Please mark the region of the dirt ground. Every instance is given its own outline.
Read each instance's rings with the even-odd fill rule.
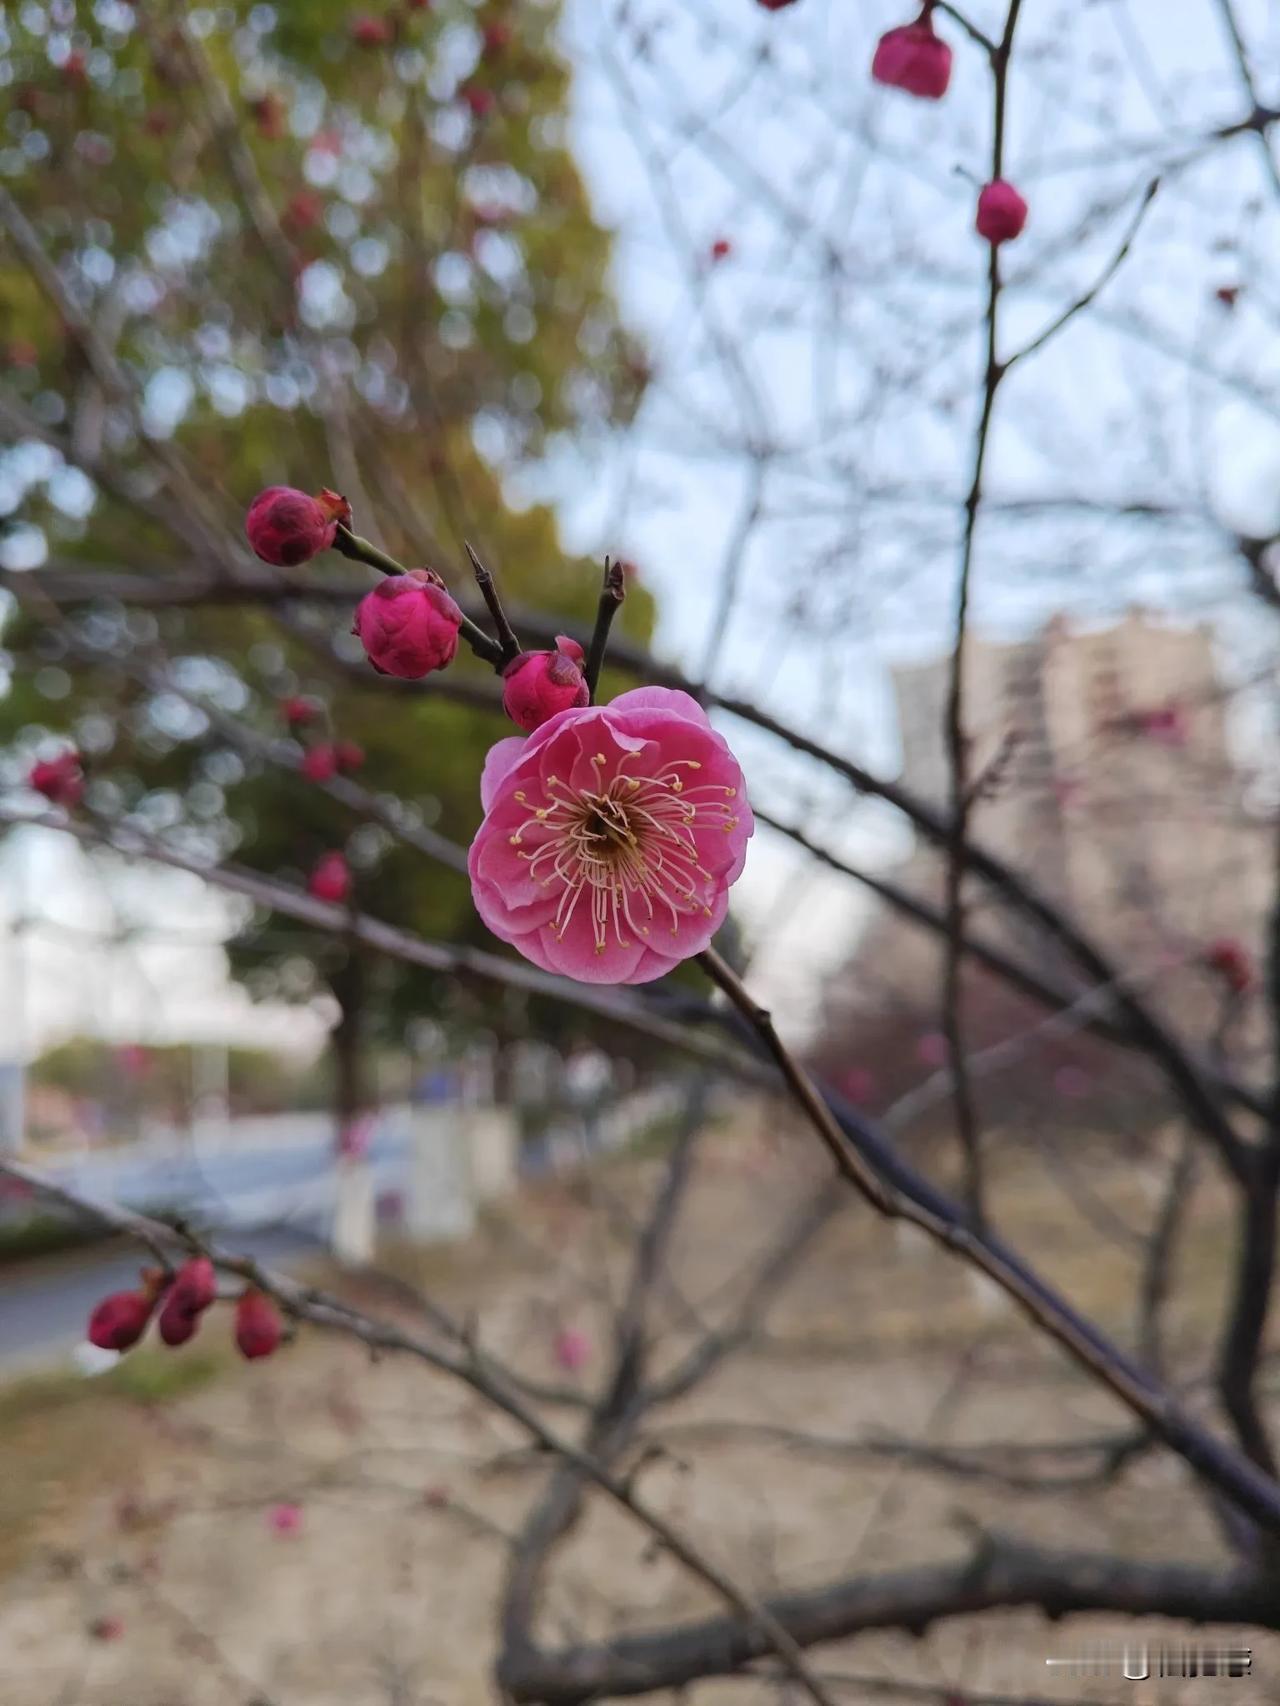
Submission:
[[[310,1331],[271,1362],[245,1367],[226,1352],[224,1319],[183,1352],[140,1351],[110,1383],[49,1379],[0,1392],[0,1703],[9,1706],[471,1706],[495,1700],[490,1671],[506,1550],[546,1473],[508,1422],[424,1366]],[[1114,1488],[1026,1493],[926,1471],[897,1459],[799,1449],[786,1430],[845,1439],[884,1434],[940,1447],[1125,1430],[1125,1417],[1034,1338],[1011,1309],[946,1258],[852,1204],[829,1223],[749,1345],[651,1426],[668,1450],[640,1472],[646,1496],[755,1593],[964,1554],[976,1523],[1054,1545],[1199,1560],[1219,1554],[1217,1533],[1181,1468],[1163,1453],[1139,1457]],[[540,1379],[557,1379],[551,1348],[560,1327],[584,1328],[596,1348],[580,1380],[596,1381],[633,1226],[662,1169],[650,1158],[528,1191],[465,1246],[415,1259],[416,1277],[444,1304],[475,1319],[481,1343]],[[1204,1640],[1252,1647],[1254,1678],[1191,1683],[1069,1682],[1044,1664],[1092,1642],[1186,1641],[1186,1628],[1094,1617],[1056,1626],[1032,1611],[951,1622],[922,1638],[880,1633],[821,1650],[814,1662],[826,1673],[1028,1700],[1256,1705],[1280,1699],[1280,1638],[1215,1629]],[[705,1321],[730,1313],[755,1256],[819,1181],[808,1147],[779,1133],[767,1108],[703,1140],[660,1311],[659,1367],[692,1342],[689,1306]],[[597,1503],[552,1561],[540,1635],[551,1646],[719,1610],[628,1518]],[[1124,1242],[1099,1244],[1092,1201],[1048,1190],[1038,1164],[1003,1168],[997,1219],[1075,1299],[1127,1336],[1135,1256]],[[1196,1367],[1221,1306],[1222,1205],[1207,1196],[1188,1229],[1172,1326],[1183,1367]],[[1138,1225],[1150,1211],[1152,1168],[1132,1163],[1107,1179],[1110,1209]],[[779,1699],[773,1684],[738,1680],[700,1683],[681,1698],[703,1706]],[[857,1679],[837,1690],[842,1702],[883,1697]],[[354,1294],[386,1314],[395,1306],[363,1281]],[[546,1412],[572,1431],[574,1411]]]

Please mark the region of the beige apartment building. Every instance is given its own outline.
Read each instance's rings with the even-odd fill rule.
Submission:
[[[1023,872],[1081,922],[1114,960],[1157,982],[1163,1004],[1198,1029],[1214,1009],[1214,990],[1197,963],[1206,943],[1221,935],[1239,937],[1260,963],[1276,868],[1273,829],[1248,807],[1247,773],[1229,739],[1231,699],[1216,670],[1212,630],[1207,625],[1175,626],[1136,609],[1111,626],[1088,630],[1058,616],[1027,640],[1009,643],[974,639],[968,661],[965,723],[972,739],[972,770],[991,784],[973,810],[973,837]],[[867,979],[881,985],[880,995],[919,1013],[936,1009],[940,961],[936,938],[886,912],[864,933],[849,971],[873,1000]],[[894,670],[906,785],[939,806],[948,804],[948,778],[943,735],[948,660]],[[979,883],[969,882],[974,927],[1044,970],[1061,970],[1042,940],[996,914]],[[942,861],[936,852],[920,846],[892,878],[936,902],[942,896]]]

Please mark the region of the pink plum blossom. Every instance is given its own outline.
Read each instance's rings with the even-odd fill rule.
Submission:
[[[917,1056],[922,1064],[932,1067],[939,1068],[947,1064],[949,1056],[949,1045],[944,1034],[935,1030],[921,1034],[916,1045]]]
[[[294,1537],[300,1533],[303,1522],[303,1510],[298,1504],[290,1502],[281,1502],[271,1507],[267,1515],[268,1525],[275,1534],[285,1537]]]
[[[651,686],[624,693],[606,706],[560,711],[527,738],[511,737],[490,749],[480,784],[485,817],[468,853],[476,909],[490,930],[543,969],[593,983],[641,983],[655,979],[705,948],[727,915],[729,889],[743,868],[753,823],[740,766],[695,700],[683,692]]]
[[[556,1336],[553,1348],[554,1359],[559,1367],[569,1373],[579,1372],[589,1360],[591,1355],[591,1342],[588,1335],[579,1328],[563,1328]]]

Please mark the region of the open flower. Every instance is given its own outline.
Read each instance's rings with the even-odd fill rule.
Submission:
[[[582,668],[584,649],[569,636],[557,636],[555,651],[521,653],[503,670],[503,705],[509,717],[526,732],[532,732],[560,710],[588,705],[590,694]]]
[[[641,983],[657,978],[706,947],[727,913],[729,888],[741,872],[753,826],[740,766],[697,702],[683,692],[650,686],[625,693],[606,706],[561,711],[527,738],[501,741],[490,750],[480,784],[485,817],[469,851],[469,868],[476,907],[489,929],[545,970],[596,983]]]

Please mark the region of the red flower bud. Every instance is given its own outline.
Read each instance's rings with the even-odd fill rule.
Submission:
[[[181,1296],[175,1296],[172,1290],[161,1309],[158,1321],[158,1329],[161,1339],[167,1346],[176,1347],[190,1340],[198,1330],[201,1312],[190,1307]]]
[[[349,868],[343,855],[339,852],[329,852],[322,855],[314,867],[308,880],[308,892],[315,898],[335,904],[343,903],[350,891],[351,881]]]
[[[485,25],[482,32],[484,58],[491,59],[498,56],[508,48],[512,39],[512,31],[509,25],[500,21],[496,21]]]
[[[40,761],[33,765],[28,777],[28,785],[55,804],[73,809],[81,800],[84,788],[84,780],[79,753],[74,749],[68,749],[54,759]]]
[[[386,577],[358,605],[353,626],[371,663],[379,672],[405,679],[419,679],[450,664],[456,652],[462,613],[437,576],[428,570],[414,569],[403,575]]]
[[[340,771],[354,771],[362,767],[365,761],[365,753],[358,744],[349,740],[340,740],[335,743],[333,749],[336,763]]]
[[[211,1306],[217,1297],[217,1278],[213,1263],[209,1258],[201,1256],[188,1260],[178,1271],[167,1295],[166,1305],[179,1300],[185,1308],[197,1314]]]
[[[978,199],[975,224],[979,234],[994,246],[1018,237],[1024,228],[1028,213],[1028,204],[1012,184],[1002,179],[996,179],[982,188]]]
[[[326,782],[335,778],[339,767],[336,747],[330,743],[320,743],[310,748],[304,755],[301,765],[301,773],[306,779],[318,783]]]
[[[291,696],[281,702],[280,711],[286,723],[291,727],[300,727],[317,720],[321,714],[321,707],[315,700],[304,696]]]
[[[171,129],[173,121],[170,115],[162,108],[151,108],[144,116],[143,127],[145,134],[155,137],[166,135]]]
[[[125,1631],[125,1625],[122,1619],[116,1616],[104,1616],[96,1619],[89,1624],[89,1634],[96,1640],[107,1642],[114,1641],[122,1637]]]
[[[926,4],[916,22],[891,29],[879,38],[872,61],[872,78],[879,83],[896,88],[923,99],[938,100],[947,92],[952,68],[952,49],[934,31],[931,15],[933,6]]]
[[[492,112],[496,104],[496,97],[492,90],[476,85],[468,85],[461,90],[463,100],[474,117],[483,118]]]
[[[320,223],[324,214],[324,201],[319,195],[311,191],[297,191],[289,198],[281,217],[281,225],[286,234],[295,238],[310,230]]]
[[[503,702],[506,713],[523,730],[531,732],[560,711],[589,704],[589,690],[581,668],[584,657],[583,647],[567,636],[557,636],[555,651],[520,653],[504,670]]]
[[[1221,976],[1231,990],[1237,993],[1244,993],[1252,986],[1254,973],[1251,958],[1243,944],[1235,938],[1223,937],[1212,941],[1205,951],[1204,958],[1206,965]]]
[[[389,19],[366,15],[354,19],[351,24],[351,37],[358,46],[373,48],[390,45],[394,38],[394,27]]]
[[[711,259],[716,262],[726,259],[732,253],[732,244],[727,238],[718,238],[712,243],[710,251]]]
[[[290,487],[269,487],[255,498],[246,515],[246,534],[257,557],[276,566],[297,566],[333,544],[338,524],[350,522],[350,507],[345,499],[325,488],[315,498]]]
[[[143,1336],[153,1311],[155,1299],[153,1294],[145,1290],[115,1292],[102,1299],[93,1310],[88,1324],[87,1337],[90,1343],[99,1348],[120,1351],[130,1348]]]
[[[261,1292],[251,1290],[245,1292],[236,1304],[235,1335],[237,1347],[245,1358],[251,1360],[271,1355],[279,1347],[284,1327],[279,1312],[272,1301]]]
[[[260,136],[265,140],[280,140],[286,133],[286,106],[280,95],[274,92],[269,92],[249,103],[249,110],[253,117]]]
[[[1215,292],[1216,299],[1225,309],[1232,310],[1236,305],[1240,290],[1238,285],[1219,286]]]
[[[757,0],[757,4],[763,9],[770,11],[779,11],[795,3],[795,0]]]
[[[87,77],[87,63],[84,54],[77,50],[73,50],[62,63],[61,70],[65,78],[69,81],[80,84],[84,83]]]

